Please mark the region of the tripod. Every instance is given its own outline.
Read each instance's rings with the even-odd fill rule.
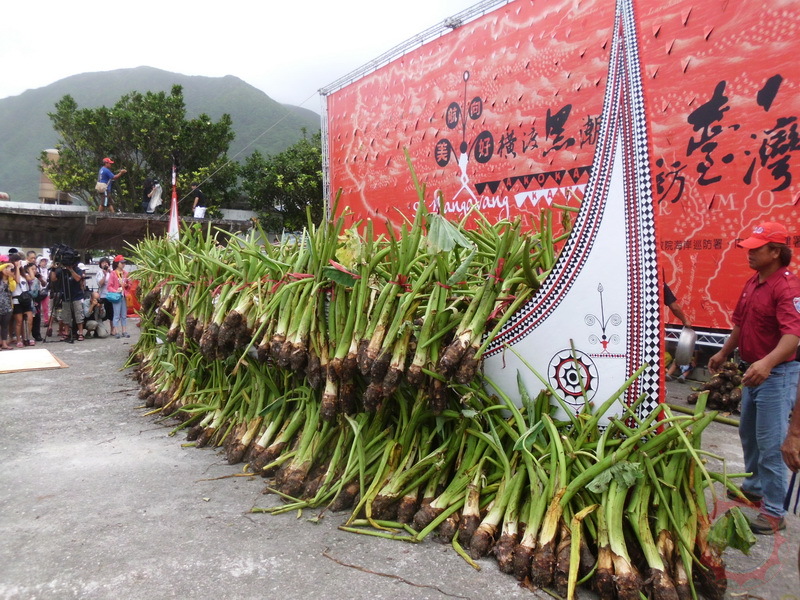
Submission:
[[[52,304],[44,340],[45,344],[48,337],[52,336],[52,325],[58,312],[63,309],[64,301],[68,304],[70,312],[70,320],[69,333],[64,341],[70,343],[74,343],[74,328],[77,322],[74,305],[70,294],[70,299],[66,299],[67,293],[67,284],[64,278],[64,267],[60,267],[59,272],[56,276],[58,282],[60,282],[60,290],[53,289],[51,298]]]
[[[47,339],[53,335],[52,330],[52,326],[57,312],[61,309],[63,301],[63,296],[62,292],[52,291],[50,299],[51,303],[50,311],[43,343],[47,343]]]

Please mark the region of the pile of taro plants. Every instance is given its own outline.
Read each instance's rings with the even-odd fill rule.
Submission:
[[[644,418],[621,400],[624,391],[575,413],[549,388],[532,398],[521,385],[513,398],[480,374],[481,357],[496,329],[534,293],[553,265],[558,244],[570,227],[566,218],[557,237],[548,211],[533,223],[486,221],[474,214],[470,229],[422,210],[396,234],[374,236],[369,223],[344,230],[342,219],[330,219],[278,244],[264,246],[259,235],[228,239],[223,246],[211,231],[185,230],[180,241],[148,240],[134,248],[142,296],[141,335],[130,357],[141,385],[140,396],[153,413],[176,419],[192,444],[224,449],[228,461],[268,480],[268,489],[283,500],[279,505],[254,511],[277,513],[307,508],[350,512],[341,529],[416,543],[430,536],[451,544],[469,563],[492,554],[500,569],[531,586],[572,598],[578,586],[590,586],[604,599],[723,597],[726,582],[721,552],[730,542],[746,550],[753,540],[745,519],[736,508],[714,523],[707,502],[724,488],[737,489],[724,473],[709,469],[700,436],[716,413],[705,413],[706,394],[699,396],[694,414],[673,415],[666,403]],[[611,410],[623,416],[601,427],[601,418]]]

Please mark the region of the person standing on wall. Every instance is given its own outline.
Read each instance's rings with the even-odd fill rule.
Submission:
[[[199,188],[199,184],[195,182],[191,183],[192,192],[188,196],[193,198],[193,206],[192,204],[194,218],[201,219],[205,217],[207,206],[207,199],[204,193]]]
[[[748,265],[756,272],[746,283],[733,313],[733,330],[721,349],[710,358],[708,365],[710,372],[716,372],[734,349],[738,348],[742,359],[743,387],[739,433],[743,451],[745,470],[752,474],[743,481],[741,492],[748,501],[762,504],[758,517],[750,520],[751,531],[758,534],[771,534],[785,528],[783,503],[788,484],[786,468],[782,459],[781,445],[787,433],[789,417],[796,398],[800,363],[794,360],[800,338],[800,279],[787,269],[792,257],[787,229],[781,223],[765,222],[755,227],[751,236],[739,242],[739,246],[748,249]],[[729,497],[739,500],[737,495],[729,491]]]
[[[148,176],[144,181],[142,190],[141,213],[148,213],[151,196],[154,186],[154,180]]]
[[[95,189],[99,196],[99,203],[98,212],[104,212],[106,208],[112,213],[115,212],[113,201],[113,182],[128,171],[126,169],[122,169],[115,174],[108,166],[115,162],[107,157],[102,160],[102,165],[98,174],[98,179]]]

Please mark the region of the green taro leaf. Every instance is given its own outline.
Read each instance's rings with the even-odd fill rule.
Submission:
[[[643,472],[639,463],[632,463],[627,461],[623,461],[612,466],[599,474],[586,486],[591,492],[599,494],[605,491],[608,487],[613,478],[617,483],[627,488],[633,486],[637,480],[643,476]]]
[[[721,554],[728,546],[739,550],[747,556],[751,547],[757,542],[746,518],[742,513],[739,507],[734,507],[729,510],[712,525],[708,537],[708,542]]]
[[[332,267],[327,266],[322,268],[324,276],[338,284],[348,287],[352,287],[355,283],[358,277],[354,275]]]

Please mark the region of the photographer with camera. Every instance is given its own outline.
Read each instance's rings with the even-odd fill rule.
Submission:
[[[109,336],[109,330],[105,323],[106,316],[105,309],[98,292],[94,291],[89,293],[88,297],[83,300],[84,320],[86,333],[86,337],[105,338]]]
[[[20,253],[14,253],[8,256],[11,263],[15,268],[14,275],[16,286],[12,293],[13,314],[14,328],[16,332],[16,347],[21,348],[27,345],[31,346],[35,345],[35,341],[31,338],[33,315],[33,298],[31,292],[36,277],[27,268],[27,264]]]
[[[79,256],[74,250],[63,246],[50,249],[54,265],[50,272],[51,289],[60,296],[62,302],[59,314],[59,322],[65,326],[66,330],[61,337],[61,341],[72,341],[73,325],[77,325],[77,341],[84,341],[84,335],[83,327],[84,317],[83,303],[84,295],[84,272],[78,265]]]
[[[10,337],[13,312],[12,297],[12,292],[16,285],[16,280],[14,276],[16,267],[8,262],[8,256],[0,257],[0,350],[10,350],[12,349],[8,342]]]

